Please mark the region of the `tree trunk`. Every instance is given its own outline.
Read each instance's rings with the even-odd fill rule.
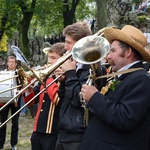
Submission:
[[[97,6],[97,14],[96,12],[97,20],[97,26],[98,30],[99,30],[107,26],[107,8],[106,10],[107,6],[107,0],[96,0]]]
[[[0,36],[0,42],[2,38],[2,37],[4,33],[7,21],[8,17],[8,15],[9,14],[5,13],[2,18],[1,23]]]
[[[19,6],[20,6],[21,9],[23,14],[23,18],[21,22],[20,21],[19,30],[19,46],[21,50],[26,57],[29,56],[30,53],[29,48],[29,42],[28,33],[31,20],[33,15],[36,2],[36,0],[32,0],[31,8],[28,9],[25,5],[24,2],[21,2]]]
[[[70,5],[69,4],[69,0],[65,0],[63,1],[64,5],[63,17],[64,21],[64,27],[66,27],[66,26],[71,24],[74,23],[75,17],[75,11],[78,4],[80,0],[72,0],[71,9],[69,9]]]
[[[63,14],[64,24],[64,28],[68,25],[73,23],[74,19],[74,15],[73,12],[68,11],[64,11]],[[68,14],[68,12],[69,12],[69,13]]]
[[[19,31],[19,46],[21,50],[25,56],[29,56],[29,44],[28,33],[30,21],[29,18],[24,19],[26,18],[24,18],[20,24]]]

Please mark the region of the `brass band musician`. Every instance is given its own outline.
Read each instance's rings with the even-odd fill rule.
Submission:
[[[87,79],[88,79],[89,73],[90,65],[84,64],[77,62],[73,59],[69,59],[63,64],[60,70],[61,74],[63,71],[64,75],[62,80],[61,78],[59,89],[59,94],[61,102],[58,130],[58,137],[56,145],[56,150],[79,150],[82,140],[84,132],[86,127],[84,119],[84,110],[81,106],[80,95],[79,95],[81,88],[82,84],[86,83]],[[90,35],[92,34],[90,29],[88,25],[84,22],[78,22],[73,24],[69,25],[64,29],[63,33],[65,37],[65,46],[68,51],[71,52],[73,47],[80,39]],[[59,74],[59,72],[57,69],[56,73]],[[91,44],[92,46],[92,42],[90,43],[85,43],[87,44]]]
[[[57,132],[58,118],[60,106],[60,104],[57,92],[58,90],[58,84],[54,82],[51,86],[50,86],[41,94],[33,101],[29,104],[32,105],[38,102],[38,107],[34,123],[33,132],[31,138],[31,142],[32,150],[55,150],[55,146],[57,137]],[[64,43],[59,43],[59,42],[55,44],[48,48],[48,54],[47,52],[48,59],[48,63],[52,65],[54,63],[66,52],[64,45]],[[25,93],[24,98],[25,102],[29,101],[32,98],[42,90],[43,90],[44,86],[40,84],[40,82],[33,88],[29,88]],[[49,84],[54,80],[51,74],[50,77],[45,81],[47,86]]]

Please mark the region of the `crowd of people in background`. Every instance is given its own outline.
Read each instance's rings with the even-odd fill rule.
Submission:
[[[149,5],[150,7],[150,0],[143,0],[139,3],[138,7],[135,2],[132,4],[132,11],[146,11],[146,9]]]
[[[62,33],[58,33],[60,34],[52,34],[49,36],[44,37],[44,42],[49,42],[51,45],[56,43],[59,42],[64,42],[65,40],[65,39]]]

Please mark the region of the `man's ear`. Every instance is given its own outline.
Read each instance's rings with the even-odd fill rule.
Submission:
[[[129,58],[133,53],[132,48],[129,47],[127,51],[126,49],[126,53],[125,51],[126,54],[126,57]]]

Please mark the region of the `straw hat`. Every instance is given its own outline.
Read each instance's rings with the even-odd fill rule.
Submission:
[[[113,41],[114,40],[118,40],[123,42],[127,44],[137,50],[141,55],[143,59],[144,60],[148,62],[150,62],[150,52],[149,54],[147,50],[146,52],[145,46],[146,47],[148,43],[147,44],[147,40],[143,33],[138,29],[137,28],[130,25],[125,25],[121,30],[119,29],[110,28],[106,28],[104,31],[105,38],[109,41],[110,45]]]

